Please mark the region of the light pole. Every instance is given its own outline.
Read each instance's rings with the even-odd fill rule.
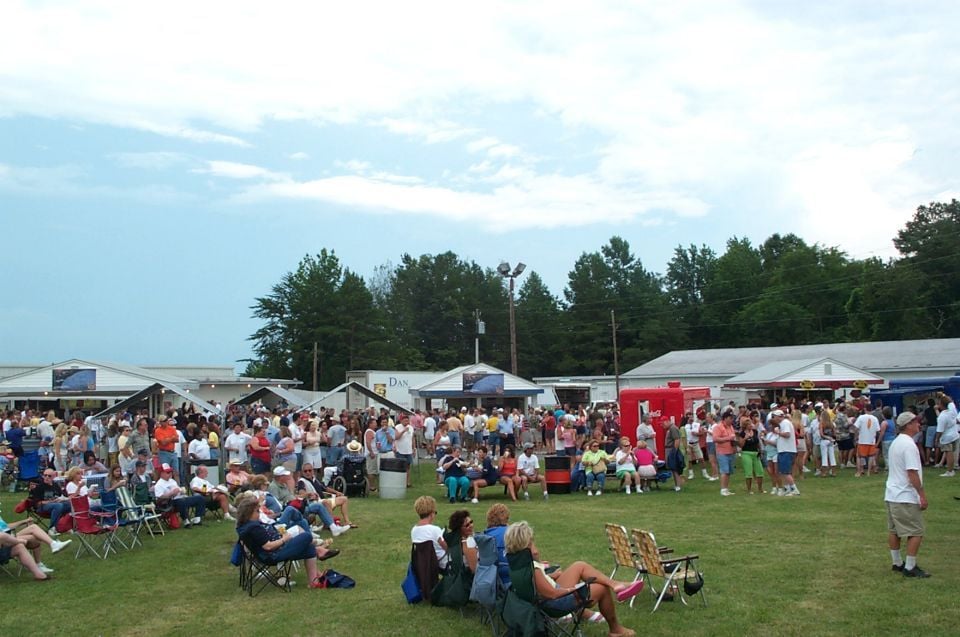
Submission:
[[[514,281],[525,269],[525,264],[520,262],[511,270],[510,264],[506,262],[501,262],[497,268],[497,272],[503,277],[509,279],[509,316],[511,347],[511,372],[515,377],[518,373],[517,362],[516,331],[514,305]]]

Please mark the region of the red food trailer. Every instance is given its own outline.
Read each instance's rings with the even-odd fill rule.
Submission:
[[[637,443],[636,430],[643,414],[649,414],[656,434],[658,456],[663,457],[665,433],[671,418],[679,425],[685,412],[693,412],[710,399],[710,387],[681,387],[680,381],[669,381],[666,387],[624,389],[620,392],[621,434],[629,437],[633,445]]]

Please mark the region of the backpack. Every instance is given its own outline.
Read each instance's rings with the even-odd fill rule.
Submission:
[[[496,602],[499,581],[497,568],[498,556],[495,538],[481,533],[474,536],[478,550],[478,563],[469,595],[469,599],[488,606],[492,605]]]

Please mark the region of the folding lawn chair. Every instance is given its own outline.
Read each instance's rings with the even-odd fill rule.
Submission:
[[[501,616],[507,629],[515,632],[519,630],[525,634],[522,624],[524,620],[523,603],[532,606],[537,616],[536,623],[542,623],[547,636],[577,637],[582,635],[581,622],[581,614],[594,603],[589,599],[590,587],[582,582],[572,592],[553,600],[544,600],[538,597],[535,590],[533,557],[529,548],[515,553],[509,553],[507,557],[510,569],[511,583],[501,609]],[[574,603],[573,609],[565,611],[558,611],[548,607],[548,601],[556,602],[570,596]],[[508,612],[509,605],[513,605],[513,612]]]
[[[673,595],[673,599],[679,599],[684,605],[688,605],[686,597],[691,597],[699,593],[704,607],[707,603],[703,589],[703,576],[697,564],[698,555],[692,554],[667,559],[659,552],[653,532],[633,528],[631,533],[641,558],[645,571],[644,577],[652,593],[658,597],[651,613],[656,610],[667,595]],[[658,593],[652,578],[663,579],[662,587]]]
[[[241,587],[248,593],[250,597],[254,597],[264,590],[267,586],[272,585],[286,592],[291,592],[291,569],[294,562],[290,561],[271,563],[262,561],[241,541],[243,553],[243,559],[240,567],[241,571],[240,580]]]
[[[79,541],[76,556],[78,560],[81,554],[88,552],[102,559],[106,559],[111,551],[116,552],[113,544],[118,526],[113,514],[90,511],[90,504],[88,496],[73,496],[69,498],[72,514],[73,532]]]
[[[155,532],[165,536],[164,528],[161,521],[161,517],[152,503],[139,504],[135,501],[135,497],[127,487],[121,487],[116,490],[122,508],[121,517],[135,525],[134,530],[138,537],[142,529],[146,528],[151,537],[155,537]]]
[[[504,593],[498,574],[498,553],[495,539],[491,536],[480,534],[475,534],[478,552],[478,562],[470,592],[469,599],[478,604],[481,623],[489,623],[493,637],[500,637],[500,628],[496,609],[498,600]]]

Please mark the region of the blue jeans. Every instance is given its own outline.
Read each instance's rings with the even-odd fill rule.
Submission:
[[[446,485],[448,493],[448,498],[453,499],[455,496],[461,499],[466,499],[469,493],[470,481],[466,476],[456,477],[449,477],[445,478],[444,482]]]
[[[270,463],[261,460],[257,458],[251,457],[250,459],[251,469],[254,474],[265,474],[270,472]]]
[[[313,538],[309,531],[305,533],[301,533],[294,537],[286,541],[287,542],[274,551],[264,552],[263,557],[269,556],[266,561],[275,563],[290,560],[307,559],[316,558],[316,549],[313,544]]]
[[[206,510],[206,499],[202,496],[197,495],[173,499],[171,503],[174,508],[184,521],[191,519],[188,512],[191,507],[194,511],[194,517],[198,517],[202,518],[205,514]]]
[[[327,507],[321,503],[315,501],[306,507],[306,513],[317,515],[322,521],[324,526],[330,527],[335,524],[333,517]]]
[[[450,440],[451,446],[461,446],[461,436],[459,431],[449,431],[448,433]]]
[[[344,447],[339,446],[326,447],[326,460],[327,464],[332,466],[337,465],[341,458],[344,450]]]
[[[573,493],[580,490],[586,484],[586,476],[584,470],[580,469],[571,472],[571,477],[570,492]]]
[[[588,490],[592,490],[593,483],[596,482],[600,491],[604,490],[605,485],[606,473],[604,472],[597,473],[591,472],[587,472],[586,477],[586,485]]]
[[[490,454],[497,455],[497,446],[499,442],[499,432],[490,432],[488,439],[488,449]]]
[[[276,523],[285,525],[286,527],[299,526],[305,531],[307,536],[310,537],[310,531],[309,524],[300,512],[295,508],[288,505],[278,519],[277,517]]]
[[[50,519],[50,527],[55,529],[59,519],[64,515],[70,513],[71,509],[69,502],[52,502],[50,503],[43,504],[37,509],[41,513],[49,513]]]

